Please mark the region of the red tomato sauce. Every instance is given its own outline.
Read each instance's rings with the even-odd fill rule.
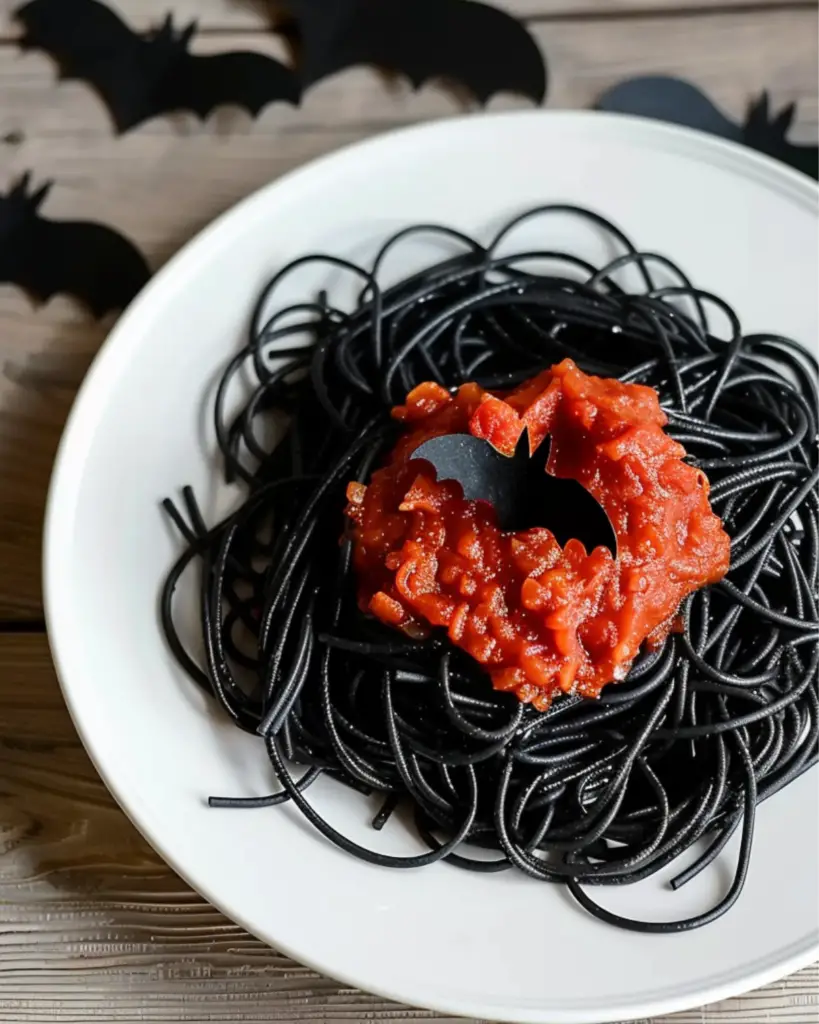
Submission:
[[[692,591],[722,578],[729,566],[729,539],[708,501],[709,483],[702,472],[683,461],[686,451],[662,430],[667,421],[653,388],[586,375],[568,358],[510,392],[486,392],[475,384],[463,385],[453,394],[433,382],[420,384],[392,414],[406,429],[386,462],[366,484],[350,483],[347,494],[361,609],[387,624],[417,637],[437,626],[446,630],[451,641],[485,667],[496,689],[514,691],[520,699],[544,711],[559,692],[595,697],[605,684],[624,679],[642,644],[659,645],[671,629],[681,600]],[[442,434],[470,432],[511,457],[523,430],[528,430],[531,452],[550,435],[549,473],[579,481],[606,511],[617,538],[617,558],[604,546],[588,552],[578,539],[561,546],[547,528],[515,533],[501,531],[491,504],[464,499],[458,482],[437,480],[431,464],[409,457],[422,442]]]

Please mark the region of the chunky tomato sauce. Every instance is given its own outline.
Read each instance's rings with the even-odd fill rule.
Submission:
[[[495,688],[511,691],[543,711],[560,692],[596,696],[606,683],[623,679],[642,644],[660,644],[672,626],[681,600],[689,593],[722,577],[729,566],[729,539],[708,502],[709,483],[703,473],[683,461],[685,450],[662,430],[667,420],[653,388],[583,374],[569,358],[510,392],[488,392],[468,383],[452,394],[433,382],[418,385],[392,414],[407,428],[384,466],[373,473],[369,484],[350,483],[348,497],[361,608],[387,624],[417,636],[436,626],[447,630],[450,640],[486,667]],[[531,452],[550,435],[549,473],[579,481],[603,507],[616,533],[617,558],[604,546],[588,552],[577,539],[561,546],[547,528],[509,534],[500,530],[491,504],[464,499],[456,481],[437,481],[430,463],[408,457],[423,441],[441,434],[470,432],[511,457],[524,428],[528,431]]]

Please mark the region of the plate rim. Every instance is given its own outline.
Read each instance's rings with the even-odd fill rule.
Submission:
[[[393,141],[490,124],[495,121],[552,121],[587,130],[612,132],[624,139],[653,136],[665,151],[682,152],[759,180],[819,210],[819,185],[807,176],[745,146],[698,131],[643,117],[595,111],[529,109],[461,115],[395,128],[346,145],[300,165],[264,185],[227,209],[182,246],[156,273],[133,302],[121,314],[97,352],[75,396],[56,451],[45,506],[42,553],[42,596],[49,648],[63,698],[85,750],[109,792],[131,823],[176,874],[224,915],[272,947],[273,942],[248,925],[241,913],[225,909],[207,885],[195,884],[186,868],[176,863],[163,840],[140,814],[139,801],[121,792],[115,778],[107,772],[95,746],[92,730],[85,728],[80,700],[70,681],[60,633],[56,582],[59,535],[64,526],[64,493],[72,491],[71,470],[84,450],[83,419],[91,414],[91,403],[108,362],[145,308],[149,310],[176,281],[179,269],[198,253],[201,261],[222,233],[245,218],[255,205],[263,205],[274,190],[308,185],[313,177],[323,175],[326,166],[366,155],[367,151],[391,147]],[[819,934],[814,941],[801,939],[772,957],[762,958],[704,986],[700,983],[638,1003],[609,1005],[605,1008],[551,1010],[545,1007],[482,1002],[473,1004],[438,988],[428,989],[422,1004],[415,1003],[416,995],[379,985],[348,972],[337,973],[308,954],[276,939],[275,948],[294,960],[333,979],[387,999],[444,1012],[522,1024],[601,1024],[633,1017],[651,1017],[686,1010],[735,996],[772,982],[819,960]],[[185,276],[196,276],[194,263]]]

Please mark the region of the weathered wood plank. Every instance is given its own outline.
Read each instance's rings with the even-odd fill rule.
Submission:
[[[74,174],[84,167],[98,179],[104,178],[97,161],[122,156],[127,165],[136,161],[138,175],[145,177],[144,161],[165,158],[169,149],[179,147],[179,158],[184,162],[193,140],[241,162],[246,147],[279,141],[277,157],[295,135],[332,131],[369,131],[464,111],[463,101],[434,83],[415,93],[402,81],[386,83],[378,73],[365,68],[353,68],[318,84],[307,93],[299,109],[277,103],[265,109],[255,122],[237,110],[221,107],[204,125],[188,114],[154,119],[119,140],[112,137],[109,115],[89,86],[78,81],[58,82],[54,63],[42,53],[23,53],[0,47],[0,77],[4,84],[4,101],[0,117],[0,142],[11,164],[29,163],[33,152],[43,162],[70,158]],[[549,107],[588,107],[604,89],[629,76],[657,73],[684,75],[704,89],[728,114],[740,117],[751,97],[768,88],[776,102],[799,100],[797,126],[808,138],[816,134],[817,13],[815,7],[804,10],[774,10],[763,13],[725,12],[677,18],[657,17],[582,23],[564,19],[535,26],[534,32],[547,56],[551,74]],[[195,40],[199,52],[217,52],[229,44],[281,56],[285,51],[279,38],[263,33],[221,33]],[[492,100],[490,108],[527,105],[507,95]]]
[[[116,807],[82,749],[59,692],[43,636],[0,636],[0,1019],[11,1024],[86,1022],[99,1017],[109,1024],[132,1021],[210,1021],[333,1024],[415,1019],[442,1023],[450,1018],[400,1007],[350,989],[295,964],[243,932],[198,897],[165,866]],[[702,1011],[691,1011],[651,1024],[811,1024],[819,1011],[819,968],[814,966],[775,985]]]
[[[169,0],[106,0],[107,5],[118,12],[133,28],[142,30],[154,26],[172,9],[175,21],[182,24],[195,20],[203,31],[266,29],[270,23],[270,15],[274,8],[273,0],[179,0],[173,3]],[[494,5],[527,19],[551,19],[564,17],[615,16],[619,14],[677,12],[738,7],[745,9],[799,6],[799,0],[610,0],[556,0],[552,3],[541,0],[491,0]],[[0,0],[0,39],[17,37],[19,26],[13,14],[22,5],[20,0]]]
[[[235,110],[220,110],[204,126],[189,117],[156,119],[120,139],[112,136],[107,114],[96,96],[81,82],[58,83],[49,59],[0,47],[0,75],[4,100],[0,114],[0,187],[23,168],[59,180],[44,209],[47,216],[96,218],[119,227],[139,243],[155,268],[214,216],[257,187],[312,158],[391,126],[458,113],[458,100],[432,85],[417,94],[400,85],[387,86],[373,71],[356,68],[316,87],[299,110],[279,105],[267,109],[256,122]],[[766,85],[777,103],[799,100],[798,135],[815,138],[817,49],[816,10],[702,15],[683,19],[651,18],[602,24],[561,21],[537,26],[537,33],[550,57],[553,106],[588,107],[600,92],[626,75],[662,71],[686,74],[706,88],[728,112],[738,116],[753,93]],[[61,297],[36,312],[16,289],[0,285],[0,618],[40,615],[39,547],[40,525],[50,464],[73,393],[106,331]],[[231,36],[231,43],[273,49],[280,45],[272,36]],[[220,49],[227,37],[216,35],[199,40],[202,49]],[[492,103],[496,109],[519,104],[508,96]]]
[[[98,164],[121,156],[144,179],[145,162],[165,158],[171,149],[183,163],[192,144],[210,147],[215,156],[226,155],[238,162],[259,143],[271,150],[270,137],[278,139],[277,157],[288,147],[293,136],[315,132],[372,131],[403,123],[463,112],[463,101],[434,83],[415,93],[403,81],[386,83],[374,70],[353,68],[318,84],[307,93],[299,109],[277,103],[265,109],[255,122],[234,108],[220,108],[204,125],[186,114],[154,119],[119,140],[112,137],[109,116],[94,92],[84,82],[58,82],[53,62],[41,53],[20,54],[10,48],[0,48],[0,76],[4,84],[4,101],[0,119],[0,143],[12,164],[28,163],[35,154],[43,164],[70,158],[74,174],[83,169],[100,181],[108,168]],[[607,88],[627,76],[656,73],[687,75],[730,114],[740,118],[750,98],[767,87],[777,102],[799,100],[797,129],[814,134],[818,106],[815,85],[817,62],[816,9],[759,13],[704,14],[682,19],[662,18],[582,23],[564,20],[535,26],[535,33],[548,58],[551,77],[549,107],[588,107]],[[281,40],[262,32],[207,36],[195,41],[199,52],[215,52],[230,44],[282,56]],[[489,108],[505,108],[523,104],[511,96],[498,96]]]
[[[153,853],[113,803],[80,745],[62,701],[42,636],[0,637],[0,923],[0,1020],[14,1022],[232,1021],[336,1022],[445,1019],[358,993],[296,965],[244,933],[189,890]],[[137,240],[156,268],[204,223],[256,187],[313,157],[386,128],[458,112],[458,102],[435,87],[414,95],[363,69],[349,72],[311,91],[301,109],[269,108],[256,123],[234,111],[221,111],[203,126],[186,117],[156,120],[122,139],[114,139],[103,106],[82,83],[56,84],[53,64],[42,55],[20,55],[7,41],[19,31],[9,16],[20,0],[0,0],[0,189],[13,174],[28,167],[60,181],[45,210],[51,216],[96,218],[119,226]],[[701,84],[730,113],[739,115],[750,95],[770,86],[778,103],[799,99],[799,138],[816,138],[816,11],[809,4],[779,0],[496,0],[530,19],[549,60],[553,106],[588,106],[600,91],[624,76],[661,71],[686,75]],[[73,393],[113,319],[97,324],[62,297],[36,312],[17,290],[0,286],[0,618],[37,618],[40,613],[39,567],[40,520],[51,460]],[[196,17],[206,33],[195,42],[202,52],[249,47],[281,55],[281,43],[267,32],[262,3],[244,0],[109,0],[135,27],[146,28],[172,7],[179,23]],[[651,1024],[812,1024],[819,1020],[819,966],[749,996]],[[492,107],[517,105],[502,97]]]

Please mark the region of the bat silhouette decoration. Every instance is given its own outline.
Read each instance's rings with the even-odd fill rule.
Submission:
[[[776,114],[772,114],[769,95],[766,91],[750,104],[745,121],[740,125],[726,117],[700,89],[686,81],[668,76],[646,76],[622,82],[602,95],[596,105],[598,109],[650,117],[701,130],[726,139],[744,144],[783,162],[815,179],[819,178],[819,147],[793,144],[786,138],[795,114],[795,104],[790,104]]]
[[[47,220],[40,216],[39,209],[53,183],[46,183],[33,193],[29,193],[30,174],[26,173],[5,195],[0,195],[0,283],[11,283],[23,289],[36,301],[45,302],[57,293],[68,293],[81,302],[97,317],[126,306],[148,281],[150,274],[146,261],[133,244],[113,229],[97,223]]]
[[[789,143],[786,136],[795,115],[796,108],[794,103],[789,104],[773,117],[770,113],[770,101],[768,93],[764,92],[750,107],[748,115],[744,124],[742,140],[745,144],[781,161],[819,181],[819,147]]]
[[[15,12],[25,31],[20,41],[21,48],[43,50],[56,60],[63,78],[85,80],[96,90],[109,110],[118,132],[122,134],[154,116],[187,109],[203,120],[219,105],[234,103],[256,116],[269,103],[280,100],[296,105],[300,97],[300,86],[293,70],[265,55],[249,52],[230,52],[207,56],[194,56],[187,51],[196,28],[194,23],[178,31],[169,14],[159,28],[142,35],[133,32],[114,12],[96,0],[31,0]]]
[[[610,522],[602,507],[582,485],[574,480],[555,477],[546,471],[550,445],[548,438],[530,456],[528,431],[524,431],[512,457],[504,456],[486,441],[469,434],[447,434],[425,441],[412,453],[412,458],[425,460],[433,466],[438,480],[454,480],[460,484],[466,499],[487,501],[494,506],[499,526],[505,531],[520,531],[538,527],[547,527],[562,546],[572,537],[582,541],[588,551],[600,545],[607,547],[616,556],[616,537]]]
[[[482,104],[499,91],[517,92],[540,104],[546,95],[547,76],[544,59],[536,42],[521,22],[503,11],[476,0],[284,0],[288,17],[283,27],[286,34],[294,38],[299,55],[300,78],[305,87],[353,65],[371,65],[405,75],[416,89],[432,78],[451,80],[470,91]]]

